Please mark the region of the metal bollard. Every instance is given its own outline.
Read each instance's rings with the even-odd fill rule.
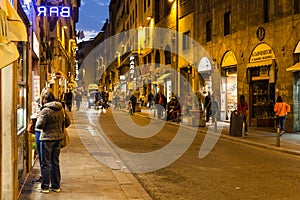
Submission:
[[[280,127],[277,127],[276,140],[276,147],[280,147]]]

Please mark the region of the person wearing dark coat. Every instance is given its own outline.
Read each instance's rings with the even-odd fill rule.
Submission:
[[[72,107],[73,94],[71,90],[69,90],[69,91],[66,95],[66,100],[65,98],[66,102],[66,105],[68,110],[71,111]]]
[[[132,105],[132,110],[134,114],[135,112],[135,107],[137,102],[137,98],[132,94],[132,95],[129,100],[130,100],[130,101]]]
[[[207,97],[206,95],[205,100],[204,107],[206,111],[206,122],[208,122],[210,118],[211,114],[211,99],[210,92],[208,92]]]

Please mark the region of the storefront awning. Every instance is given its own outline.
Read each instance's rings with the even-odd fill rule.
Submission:
[[[300,62],[299,62],[294,65],[286,69],[286,71],[292,71],[290,72],[300,71]]]
[[[164,79],[168,78],[171,74],[172,73],[166,73],[168,74],[164,74],[156,80],[159,82],[163,82],[164,80]]]
[[[294,53],[300,53],[300,41],[298,41],[298,43],[295,49]]]
[[[1,0],[0,3],[0,22],[1,20],[0,27],[0,61],[1,59],[0,69],[8,65],[16,60],[19,56],[19,54],[16,45],[12,42],[17,41],[27,41],[27,32],[26,27],[16,11],[12,6],[8,0]]]
[[[268,61],[256,62],[250,63],[246,66],[249,68],[256,67],[260,67],[265,66],[272,65],[273,61],[274,60],[266,60]]]

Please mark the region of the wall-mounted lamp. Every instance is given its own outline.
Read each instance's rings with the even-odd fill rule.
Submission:
[[[147,18],[147,21],[150,21],[152,18],[152,16],[147,16],[146,20]]]

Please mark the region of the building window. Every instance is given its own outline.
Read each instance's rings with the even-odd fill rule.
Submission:
[[[139,17],[138,16],[138,11],[137,4],[135,4],[135,18]]]
[[[272,18],[275,14],[275,2],[272,0],[265,0],[263,1],[264,5],[263,3],[264,19],[264,23],[270,22],[272,19]]]
[[[231,32],[231,12],[229,11],[230,12],[226,12],[224,15],[224,36],[229,35]]]
[[[269,1],[268,0],[264,0],[264,6],[263,4],[264,12],[264,21],[265,23],[270,21],[269,12]]]
[[[155,13],[154,11],[155,15],[155,24],[157,24],[160,20],[160,0],[155,0]]]
[[[158,50],[157,50],[155,54],[155,68],[159,68],[160,66],[160,54]]]
[[[207,22],[206,23],[206,41],[208,42],[212,40],[212,20],[211,20]]]
[[[300,0],[294,0],[294,13],[296,14],[300,13]]]
[[[164,52],[165,58],[165,65],[170,64],[171,64],[171,49],[169,45],[167,45]]]
[[[148,8],[150,6],[151,0],[148,0]]]
[[[147,4],[147,0],[144,0],[144,12],[146,12]]]
[[[165,17],[170,14],[171,10],[172,4],[169,3],[168,0],[165,0],[164,3],[164,15]]]
[[[190,39],[190,31],[186,31],[188,32],[183,33],[182,44],[182,50],[185,50],[190,48],[190,44],[191,40]]]
[[[17,90],[18,88],[17,95],[17,124],[18,132],[22,131],[26,126],[25,127],[26,121],[26,115],[27,111],[26,106],[27,102],[26,95],[27,92],[26,87],[27,77],[26,79],[27,70],[26,72],[27,67],[26,63],[27,57],[26,50],[27,46],[26,43],[19,42],[18,45],[18,49],[20,56],[18,60],[18,83]]]

